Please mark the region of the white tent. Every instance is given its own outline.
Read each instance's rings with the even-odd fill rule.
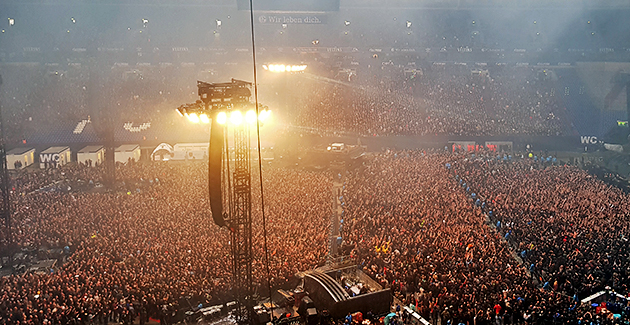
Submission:
[[[153,151],[151,155],[151,159],[155,161],[166,161],[171,159],[174,155],[174,149],[170,144],[166,143],[162,143],[156,147]]]
[[[127,163],[130,159],[137,162],[140,158],[141,154],[140,146],[136,144],[135,145],[122,145],[118,147],[115,151],[115,162]]]
[[[77,154],[77,162],[85,164],[91,166],[95,166],[100,164],[104,161],[105,157],[105,148],[102,146],[95,145],[97,146],[87,146],[81,149]]]
[[[69,147],[50,147],[39,154],[40,169],[49,168],[56,168],[64,165],[71,161],[71,152]]]
[[[6,157],[7,164],[7,168],[11,170],[14,169],[21,169],[29,166],[34,163],[34,157],[35,149],[31,148],[15,148],[7,152]]]

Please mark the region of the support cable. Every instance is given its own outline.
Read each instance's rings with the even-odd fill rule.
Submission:
[[[271,322],[273,322],[273,310],[272,291],[268,249],[267,238],[267,226],[265,210],[264,192],[262,170],[261,144],[260,135],[259,110],[257,83],[256,49],[255,44],[254,21],[253,0],[249,0],[250,8],[250,21],[251,29],[252,51],[253,68],[254,88],[255,101],[256,121],[256,131],[257,141],[258,161],[259,175],[261,198],[262,220],[264,244],[265,260],[265,265],[267,276],[268,287],[270,303],[271,317]]]

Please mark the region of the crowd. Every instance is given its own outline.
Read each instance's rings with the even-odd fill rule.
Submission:
[[[194,82],[198,76],[196,71],[180,70],[170,67],[137,68],[104,66],[86,59],[83,66],[75,67],[45,66],[33,64],[4,65],[0,71],[4,83],[0,87],[0,106],[2,104],[5,132],[9,144],[25,144],[32,139],[60,132],[72,132],[81,120],[90,120],[95,131],[100,133],[106,124],[113,120],[119,129],[127,122],[138,124],[149,122],[161,128],[163,132],[172,131],[170,127],[178,119],[174,116],[175,108],[186,102],[194,102],[197,98],[197,88]]]
[[[269,81],[265,87],[261,87],[261,97],[287,124],[321,133],[342,132],[367,136],[402,135],[418,136],[433,135],[484,136],[537,135],[550,136],[572,134],[572,127],[560,100],[555,93],[555,82],[535,68],[519,67],[491,68],[489,74],[471,74],[471,68],[463,66],[448,67],[430,66],[412,75],[393,65],[362,68],[360,85],[295,75],[283,83]],[[190,70],[159,66],[134,68],[103,66],[93,62],[86,62],[84,66],[62,69],[58,67],[18,65],[4,67],[2,71],[4,82],[0,96],[4,112],[9,143],[22,143],[38,134],[49,134],[61,129],[71,132],[80,120],[90,120],[97,131],[103,128],[102,121],[119,121],[119,129],[125,122],[140,123],[149,122],[167,136],[178,118],[173,114],[174,108],[197,99],[197,90],[192,80],[201,79],[213,81],[218,78]]]
[[[530,169],[531,162],[512,168],[494,155],[491,163],[485,158],[454,154],[401,151],[378,155],[362,170],[351,173],[346,189],[347,215],[344,219],[344,240],[352,243],[365,271],[393,291],[406,304],[411,304],[426,320],[470,324],[565,323],[576,324],[580,322],[614,323],[613,313],[627,314],[629,308],[625,300],[617,301],[612,313],[596,315],[588,304],[583,305],[579,302],[595,290],[603,290],[607,285],[626,295],[628,274],[627,213],[623,212],[628,199],[619,191],[589,177],[585,172],[569,167],[552,167],[548,170]],[[499,221],[499,233],[487,225],[485,213]],[[527,263],[522,264],[514,256],[514,247]]]
[[[403,76],[404,70],[384,72],[374,68],[366,70],[369,86],[346,85],[332,82],[328,84],[306,82],[300,86],[306,95],[301,97],[297,105],[300,109],[295,120],[296,125],[314,128],[321,132],[334,130],[367,136],[374,135],[450,135],[473,136],[522,135],[554,136],[571,134],[572,125],[555,93],[554,81],[536,69],[521,67],[495,69],[489,74],[472,74],[470,67],[445,67],[435,66],[426,69],[423,74]],[[383,74],[397,74],[393,79],[383,78]]]
[[[630,245],[628,245],[630,213],[629,196],[619,188],[614,187],[576,167],[564,166],[551,166],[529,159],[510,161],[495,159],[483,155],[468,159],[461,159],[453,163],[454,172],[460,175],[471,191],[488,202],[488,207],[501,231],[546,287],[571,296],[585,297],[607,286],[621,293],[629,293],[630,263]]]
[[[369,156],[361,167],[348,171],[344,178],[342,234],[345,245],[365,272],[432,323],[472,324],[567,323],[594,321],[605,324],[614,322],[578,302],[587,295],[608,286],[623,294],[628,293],[627,196],[576,168],[524,159],[497,159],[495,155],[474,155],[429,151],[389,151]],[[170,163],[138,163],[118,166],[119,191],[78,190],[76,183],[95,184],[103,181],[102,167],[66,166],[54,171],[22,171],[14,177],[15,239],[21,249],[63,249],[58,268],[0,278],[0,324],[80,324],[113,321],[128,323],[139,317],[144,321],[150,317],[169,323],[177,312],[201,304],[206,305],[231,300],[229,230],[216,227],[208,213],[205,166],[202,162]],[[328,172],[312,172],[299,169],[265,166],[264,172],[272,287],[288,284],[296,273],[322,264],[326,256],[332,180]],[[260,200],[256,174],[253,178],[254,254],[254,278],[256,290],[265,295],[268,281],[263,258]],[[54,182],[77,188],[69,191],[34,191]],[[488,214],[499,231],[487,225]],[[628,312],[626,305],[619,304],[624,314]],[[521,264],[514,254],[526,261]]]
[[[112,193],[93,191],[50,192],[40,191],[15,196],[14,237],[20,249],[56,248],[65,250],[67,263],[57,269],[0,278],[0,324],[80,324],[113,321],[128,322],[138,316],[145,320],[149,317],[169,322],[173,312],[195,301],[207,304],[230,300],[229,230],[218,230],[208,213],[207,186],[204,163],[134,165],[120,166],[117,176],[125,190]],[[271,285],[276,286],[286,283],[299,270],[304,270],[320,263],[327,250],[326,236],[329,179],[322,174],[271,168],[264,173],[268,208],[270,260],[272,264]],[[254,190],[255,284],[266,292],[267,276],[262,266],[263,260],[259,197]],[[27,179],[16,183],[16,192],[23,193],[45,181],[54,182],[59,173],[42,172],[32,175],[27,172],[17,177]],[[63,167],[60,172],[68,171],[68,184],[78,180],[93,181],[102,174],[98,169],[83,167]],[[133,185],[148,180],[152,185],[134,189]]]

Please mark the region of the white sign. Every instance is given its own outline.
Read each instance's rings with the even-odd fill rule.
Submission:
[[[599,142],[596,136],[581,136],[581,143],[584,144],[595,144],[599,143]]]

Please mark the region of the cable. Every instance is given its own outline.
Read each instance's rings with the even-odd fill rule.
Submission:
[[[260,135],[259,110],[257,84],[256,50],[255,44],[253,0],[249,0],[250,8],[250,18],[251,30],[252,48],[253,70],[255,103],[256,107],[255,109],[256,113],[256,129],[257,141],[258,159],[259,175],[261,198],[262,217],[263,235],[264,241],[265,263],[268,285],[269,297],[270,301],[271,321],[273,324],[273,306],[271,281],[267,240],[267,234],[263,184],[262,168],[261,147]]]

